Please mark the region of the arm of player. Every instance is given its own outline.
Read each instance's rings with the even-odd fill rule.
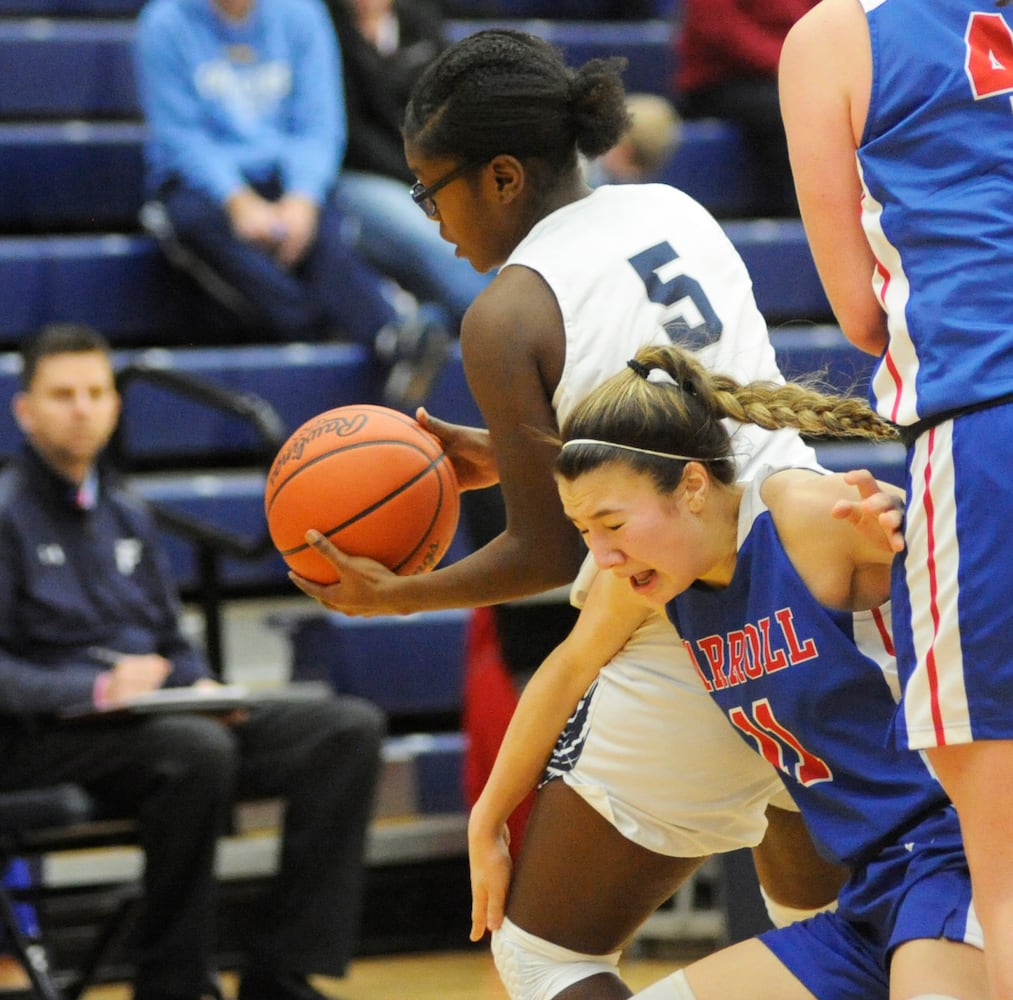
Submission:
[[[876,263],[860,222],[862,190],[855,159],[866,116],[871,85],[871,51],[866,20],[860,6],[851,0],[824,0],[793,25],[782,48],[779,72],[779,92],[793,175],[802,218],[817,270],[838,323],[847,339],[862,350],[879,356],[887,344],[886,316],[871,286]]]
[[[561,731],[589,686],[652,610],[636,598],[628,584],[608,572],[596,575],[578,620],[568,637],[545,659],[526,686],[506,732],[489,777],[470,814],[468,831],[472,894],[472,940],[479,940],[487,929],[496,930],[502,923],[511,870],[506,829],[507,819],[537,783]]]
[[[565,343],[558,304],[540,277],[522,267],[506,268],[468,310],[461,330],[461,347],[467,381],[487,427],[506,510],[506,528],[492,540],[461,559],[424,574],[397,576],[373,561],[345,556],[315,531],[306,535],[307,542],[336,567],[340,581],[324,586],[292,575],[296,587],[325,606],[349,615],[407,614],[420,611],[491,605],[543,592],[572,581],[584,552],[579,536],[563,513],[552,472],[559,448],[543,436],[557,430],[551,399],[563,362]]]
[[[903,542],[900,531],[903,494],[897,487],[876,481],[868,472],[820,474],[794,469],[775,473],[764,482],[762,490],[786,553],[815,599],[827,607],[853,611],[874,609],[890,599],[892,561]]]

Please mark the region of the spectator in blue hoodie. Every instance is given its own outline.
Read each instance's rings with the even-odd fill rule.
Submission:
[[[388,376],[384,393],[392,405],[421,403],[441,367],[448,343],[441,312],[432,307],[400,309],[389,282],[360,259],[344,237],[342,216],[332,197],[346,142],[340,54],[328,13],[318,0],[152,0],[140,14],[134,59],[140,99],[150,132],[145,150],[149,201],[142,219],[161,240],[171,259],[184,265],[208,290],[245,319],[248,331],[288,340],[337,337],[371,345]]]

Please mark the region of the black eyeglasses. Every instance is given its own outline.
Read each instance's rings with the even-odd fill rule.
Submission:
[[[467,171],[483,164],[486,160],[468,161],[453,169],[427,188],[419,180],[410,189],[411,198],[423,211],[430,218],[436,218],[438,211],[434,196],[437,192]]]

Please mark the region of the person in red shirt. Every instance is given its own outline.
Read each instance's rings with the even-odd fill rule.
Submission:
[[[782,44],[790,27],[815,4],[815,0],[684,0],[673,37],[676,58],[672,92],[681,115],[686,118],[715,117],[735,121],[744,128],[751,147],[755,150],[758,173],[756,215],[794,216],[798,214],[778,100],[777,71]]]

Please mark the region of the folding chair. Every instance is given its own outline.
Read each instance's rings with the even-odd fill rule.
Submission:
[[[130,820],[104,818],[94,800],[80,786],[65,784],[33,790],[0,793],[0,873],[4,872],[13,857],[37,858],[54,851],[84,849],[110,845],[136,843],[136,824]],[[139,899],[135,894],[121,902],[104,922],[96,940],[79,968],[73,972],[70,982],[60,987],[51,968],[45,938],[45,921],[40,919],[42,930],[38,938],[26,932],[21,925],[16,908],[18,901],[38,904],[45,892],[45,886],[34,885],[20,890],[0,884],[0,926],[5,932],[15,956],[24,966],[31,983],[33,996],[45,1000],[76,1000],[90,985],[113,945],[118,942],[128,925]]]

